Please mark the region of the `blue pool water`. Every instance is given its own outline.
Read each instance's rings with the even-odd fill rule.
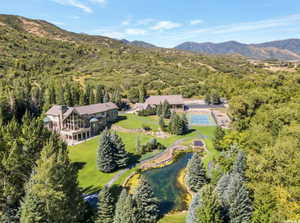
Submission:
[[[189,116],[189,120],[191,125],[214,125],[215,123],[212,118],[209,114],[190,114]]]

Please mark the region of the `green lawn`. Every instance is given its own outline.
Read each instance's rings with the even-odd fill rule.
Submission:
[[[98,144],[99,137],[97,137],[82,143],[75,146],[69,146],[69,156],[72,162],[77,162],[83,165],[83,168],[80,169],[78,175],[79,185],[84,189],[91,191],[98,190],[110,180],[116,173],[116,172],[108,174],[106,173],[102,173],[96,169],[96,152]],[[141,143],[146,143],[153,137],[145,135],[141,133],[130,133],[116,132],[122,139],[125,144],[127,151],[131,153],[135,153],[135,148],[136,140],[139,136]]]
[[[79,166],[81,166],[78,173],[78,178],[80,187],[86,190],[86,192],[93,192],[100,189],[104,185],[116,174],[116,172],[108,174],[99,172],[96,167],[96,151],[98,145],[99,137],[97,137],[92,139],[75,146],[69,146],[69,155],[72,162],[78,163]],[[192,127],[196,130],[188,134],[183,136],[171,136],[164,139],[158,137],[158,141],[166,146],[170,146],[177,140],[188,137],[195,137],[200,133],[209,137],[205,142],[210,150],[211,151],[210,155],[205,157],[205,163],[212,159],[216,152],[212,147],[211,139],[214,135],[215,127],[213,126],[198,126],[196,127]],[[135,149],[137,138],[141,139],[140,140],[141,144],[148,142],[153,137],[142,133],[134,133],[116,132],[122,139],[125,144],[127,151],[134,154],[136,153]],[[137,128],[141,127],[144,122],[150,123],[153,122],[152,125],[153,129],[158,129],[158,125],[154,118],[155,117],[140,117],[136,115],[132,114],[127,114],[126,116],[128,119],[120,121],[116,124],[126,128]],[[116,183],[122,184],[122,181],[134,170],[130,170],[130,171],[120,178]],[[156,150],[153,154],[146,154],[141,158],[143,159],[148,156],[150,156],[157,152]]]
[[[165,216],[159,221],[157,222],[160,223],[185,223],[186,219],[186,213],[178,213],[174,214]]]
[[[158,131],[159,129],[158,123],[159,121],[157,116],[149,116],[145,117],[141,116],[138,116],[134,114],[124,114],[119,116],[122,117],[120,118],[124,117],[124,119],[115,124],[124,128],[131,129],[139,129],[143,127],[143,125],[150,127],[153,131]]]

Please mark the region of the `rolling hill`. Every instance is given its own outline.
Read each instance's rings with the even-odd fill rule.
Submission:
[[[204,43],[188,42],[183,43],[175,47],[176,49],[185,50],[201,53],[208,54],[237,54],[254,59],[264,60],[267,59],[290,60],[300,60],[300,39],[291,39],[287,40],[268,42],[260,44],[245,44],[234,41],[230,41],[221,43],[212,43],[208,42]]]

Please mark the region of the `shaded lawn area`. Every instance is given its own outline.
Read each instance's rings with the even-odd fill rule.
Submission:
[[[188,214],[184,213],[176,213],[174,214],[165,216],[159,221],[157,222],[160,223],[185,223],[186,221],[186,215]]]
[[[159,128],[158,124],[159,120],[157,116],[149,116],[143,117],[145,116],[140,116],[133,114],[121,114],[123,115],[119,115],[121,119],[124,118],[124,119],[114,124],[124,128],[131,129],[139,129],[143,127],[143,125],[150,127],[153,131],[158,131],[159,129]]]
[[[86,192],[93,192],[100,189],[104,185],[110,181],[110,179],[118,172],[110,173],[103,173],[97,170],[96,165],[96,153],[98,145],[99,140],[99,136],[92,139],[77,145],[73,146],[69,146],[69,156],[72,162],[78,163],[82,168],[79,169],[78,176],[79,184],[82,189],[89,190]],[[125,144],[127,151],[131,153],[135,153],[135,149],[136,141],[137,137],[139,137],[142,144],[148,142],[151,138],[151,136],[147,136],[141,133],[130,133],[116,132],[122,139]]]

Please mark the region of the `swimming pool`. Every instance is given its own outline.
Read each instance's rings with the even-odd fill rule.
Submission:
[[[210,114],[190,114],[188,115],[189,119],[189,124],[192,125],[215,125],[215,123],[213,119]]]

